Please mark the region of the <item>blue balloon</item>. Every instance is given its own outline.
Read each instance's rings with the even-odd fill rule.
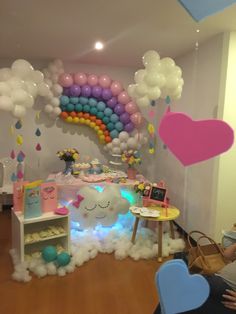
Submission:
[[[90,112],[92,115],[96,115],[97,113],[97,108],[96,107],[92,107],[90,110]]]
[[[103,124],[108,124],[110,121],[109,117],[105,116],[102,118],[102,121],[105,123]]]
[[[119,118],[117,114],[112,114],[110,117],[110,121],[114,123],[118,122]]]
[[[114,130],[115,126],[114,124],[110,122],[110,123],[107,124],[107,129],[110,131]]]
[[[97,116],[100,120],[101,119],[104,117],[104,113],[101,111],[100,110],[97,114]]]
[[[97,105],[97,100],[94,98],[90,98],[88,101],[90,106],[92,106],[92,107]]]
[[[118,137],[119,133],[117,130],[112,130],[110,133],[110,137],[113,138],[113,139]]]
[[[77,97],[70,97],[70,102],[73,104],[77,104],[79,102],[79,98]]]
[[[74,111],[75,106],[73,104],[69,103],[67,106],[67,111],[71,112]]]
[[[75,111],[77,112],[81,112],[83,110],[83,106],[79,103],[75,105]]]
[[[79,101],[82,105],[86,105],[88,102],[88,98],[84,97],[79,97]]]
[[[65,105],[69,104],[69,97],[64,95],[63,94],[60,98],[60,103],[61,105]]]
[[[57,255],[57,257],[56,261],[58,266],[65,266],[70,263],[71,258],[69,254],[66,252],[61,252],[61,253]]]
[[[106,107],[106,104],[104,102],[100,101],[97,103],[97,107],[98,111],[104,111]]]
[[[60,105],[60,107],[62,111],[66,111],[67,107],[66,105]]]
[[[45,246],[47,247],[43,248],[42,253],[42,257],[47,263],[50,262],[54,261],[57,257],[57,251],[55,247],[56,246]]]
[[[122,131],[124,127],[122,122],[117,122],[115,125],[115,129],[120,132],[121,131]]]
[[[112,109],[108,108],[107,107],[104,111],[104,114],[107,116],[111,116],[113,112]]]
[[[90,112],[90,106],[88,105],[84,105],[83,107],[83,111],[86,112]]]

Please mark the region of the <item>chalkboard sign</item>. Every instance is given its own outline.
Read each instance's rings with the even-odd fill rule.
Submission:
[[[150,200],[153,200],[159,202],[165,202],[166,194],[166,189],[158,187],[152,187],[151,191]]]

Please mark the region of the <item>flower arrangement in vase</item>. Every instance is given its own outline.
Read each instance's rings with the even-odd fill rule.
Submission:
[[[133,180],[137,178],[136,177],[137,171],[134,166],[136,164],[141,164],[141,160],[140,155],[138,151],[130,150],[127,151],[124,151],[121,156],[121,160],[128,165],[127,173],[128,179],[129,179]]]
[[[136,181],[133,188],[134,188],[134,191],[138,194],[138,198],[137,202],[139,206],[143,206],[143,196],[144,196],[148,193],[150,192],[152,185],[152,184],[148,182]]]
[[[65,169],[63,172],[65,174],[73,173],[73,165],[75,162],[75,161],[79,159],[79,152],[74,148],[68,148],[70,149],[65,149],[57,152],[57,157],[58,155],[59,159],[64,160],[66,164]]]

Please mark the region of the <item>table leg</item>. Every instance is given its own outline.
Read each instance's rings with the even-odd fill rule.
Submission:
[[[134,245],[135,242],[136,234],[138,226],[139,221],[139,217],[136,217],[134,225],[133,232],[132,236],[131,241]]]
[[[162,262],[162,235],[163,223],[164,222],[160,221],[158,223],[158,262]]]
[[[175,239],[174,226],[173,221],[169,221],[170,227],[170,234],[172,239]]]

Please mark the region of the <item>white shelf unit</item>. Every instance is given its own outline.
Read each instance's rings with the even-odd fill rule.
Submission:
[[[25,261],[24,260],[25,254],[30,254],[41,251],[45,246],[50,245],[55,245],[59,244],[70,254],[70,219],[69,215],[57,215],[52,212],[43,213],[43,215],[36,218],[24,219],[24,215],[20,212],[16,212],[12,209],[12,248],[15,249],[18,256],[21,262]],[[60,226],[64,228],[65,232],[60,234],[48,237],[42,238],[36,241],[28,243],[24,243],[24,238],[26,234],[37,233],[44,230],[50,226]]]

